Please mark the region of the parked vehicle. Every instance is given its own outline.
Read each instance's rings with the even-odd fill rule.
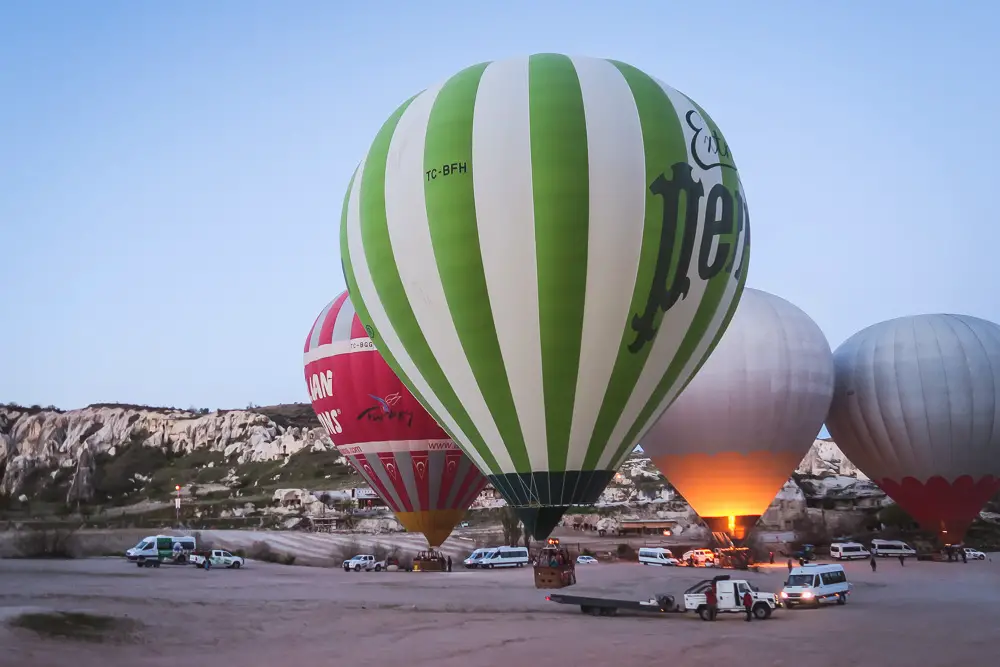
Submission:
[[[965,546],[964,551],[968,560],[986,560],[986,555],[984,552],[970,548],[966,547]]]
[[[915,549],[903,541],[895,540],[891,540],[873,539],[871,543],[871,554],[880,557],[915,557],[916,553]]]
[[[599,562],[595,557],[586,555],[579,555],[576,560],[577,564],[598,564]]]
[[[731,580],[729,575],[721,575],[709,580],[703,580],[685,591],[682,603],[678,603],[673,595],[659,594],[644,600],[635,600],[554,594],[546,596],[547,600],[562,604],[579,605],[583,613],[596,616],[614,616],[621,610],[656,614],[695,612],[704,620],[711,620],[705,593],[714,584],[718,597],[717,611],[721,613],[743,613],[745,609],[742,600],[744,593],[750,592],[754,601],[751,609],[754,617],[761,620],[769,618],[777,607],[776,596],[770,593],[761,593],[745,580]]]
[[[678,559],[674,557],[670,550],[662,547],[650,548],[643,547],[639,549],[638,558],[639,563],[646,565],[669,566],[675,566],[679,564]]]
[[[830,554],[832,558],[840,560],[861,559],[865,559],[869,558],[871,554],[862,544],[854,542],[845,542],[843,543],[835,542],[830,545]]]
[[[224,550],[211,550],[213,551],[190,554],[189,562],[199,568],[205,568],[206,561],[210,562],[211,567],[221,567],[229,569],[239,569],[245,565],[245,559],[241,557]]]
[[[714,584],[717,596],[717,612],[722,613],[744,613],[743,596],[749,592],[753,601],[751,609],[754,617],[761,620],[768,619],[779,604],[776,594],[759,591],[747,581],[730,579],[729,575],[721,575],[709,580],[704,580],[687,589],[683,597],[685,610],[697,612],[703,620],[710,620],[706,591]]]
[[[479,567],[481,564],[481,560],[488,554],[500,548],[498,547],[488,547],[486,548],[476,548],[463,562],[464,566],[468,569]]]
[[[837,564],[810,564],[792,570],[780,594],[782,604],[788,608],[804,604],[818,606],[825,601],[836,600],[837,604],[844,605],[853,588],[852,584],[848,582],[844,566]]]
[[[713,551],[709,549],[694,549],[688,551],[683,554],[680,560],[685,564],[693,563],[696,566],[700,565],[705,566],[714,566],[715,562],[715,555]]]
[[[179,564],[186,564],[190,555],[196,548],[196,539],[191,536],[179,536],[157,535],[143,538],[137,545],[129,549],[125,553],[127,560],[135,563],[140,567],[159,567],[160,563],[165,562]]]
[[[385,569],[386,565],[385,561],[377,561],[374,555],[366,554],[354,556],[350,559],[343,561],[343,570],[357,572],[362,570],[379,572]]]
[[[486,554],[480,560],[479,567],[489,569],[497,567],[522,567],[530,563],[528,549],[524,547],[497,547]]]

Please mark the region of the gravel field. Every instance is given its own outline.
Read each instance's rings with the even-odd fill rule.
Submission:
[[[740,616],[722,616],[717,623],[704,623],[693,615],[588,617],[575,608],[544,601],[545,592],[534,589],[530,569],[428,573],[346,573],[340,570],[248,562],[246,569],[204,571],[178,565],[142,570],[115,558],[57,561],[0,560],[0,665],[7,667],[174,666],[187,663],[224,664],[245,667],[304,664],[353,667],[390,665],[488,667],[552,659],[575,665],[639,665],[643,661],[685,666],[724,660],[746,665],[923,667],[992,664],[1000,639],[1000,555],[991,560],[964,564],[883,560],[875,574],[864,561],[845,564],[855,590],[847,606],[777,611],[770,621],[745,623]],[[655,592],[679,593],[696,580],[712,575],[713,570],[647,567],[621,563],[578,567],[578,585],[564,591],[644,598]],[[31,610],[83,611],[141,620],[143,627],[125,642],[98,643],[38,637],[33,631],[9,627],[4,621]],[[745,576],[763,590],[779,590],[786,571],[779,567]]]

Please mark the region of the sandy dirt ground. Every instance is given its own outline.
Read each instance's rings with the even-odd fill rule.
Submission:
[[[175,666],[179,664],[227,664],[248,667],[298,664],[360,666],[421,665],[476,667],[556,661],[573,665],[706,664],[710,661],[737,661],[740,665],[925,667],[992,664],[1000,639],[1000,557],[994,555],[991,562],[949,563],[881,561],[875,574],[864,561],[845,564],[855,589],[847,606],[777,611],[771,620],[747,623],[734,614],[708,624],[691,615],[588,617],[575,608],[545,601],[545,592],[533,588],[531,568],[443,573],[346,573],[341,570],[251,563],[244,569],[202,571],[186,565],[143,570],[113,558],[60,561],[0,560],[0,664],[5,667]],[[31,609],[94,612],[142,620],[144,627],[132,643],[111,644],[40,638],[31,631],[6,627],[1,620]],[[579,567],[579,584],[565,592],[645,597],[654,592],[678,592],[714,571],[697,568],[660,568],[620,563]],[[779,567],[745,576],[764,590],[779,590],[786,571]]]

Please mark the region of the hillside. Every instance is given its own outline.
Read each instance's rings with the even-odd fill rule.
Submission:
[[[307,403],[213,411],[118,404],[97,404],[74,410],[8,405],[0,408],[0,507],[37,516],[70,512],[70,508],[113,515],[155,512],[169,518],[176,485],[186,503],[206,518],[231,518],[254,513],[246,508],[273,505],[276,490],[297,489],[313,496],[361,485],[360,479],[338,454]],[[818,441],[808,453],[791,483],[803,498],[835,499],[849,507],[851,497],[882,496],[830,441]],[[691,511],[650,462],[639,453],[629,460],[600,500],[603,507],[689,515]]]

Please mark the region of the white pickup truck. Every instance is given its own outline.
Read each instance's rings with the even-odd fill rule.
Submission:
[[[753,600],[752,611],[754,618],[762,620],[770,617],[777,605],[777,596],[773,593],[760,592],[747,581],[729,579],[729,575],[720,575],[711,580],[704,580],[686,590],[683,597],[685,611],[695,611],[704,620],[709,620],[706,592],[714,583],[717,595],[717,609],[719,613],[744,613],[745,609],[742,600],[745,593],[749,592]]]
[[[350,559],[343,561],[343,570],[357,572],[362,570],[379,572],[386,568],[386,561],[377,561],[374,555],[356,555]]]
[[[212,567],[221,567],[225,568],[238,569],[245,565],[245,559],[241,557],[224,550],[213,550],[208,553],[199,553],[193,554],[188,557],[189,562],[199,568],[204,568],[206,560],[209,560]]]

